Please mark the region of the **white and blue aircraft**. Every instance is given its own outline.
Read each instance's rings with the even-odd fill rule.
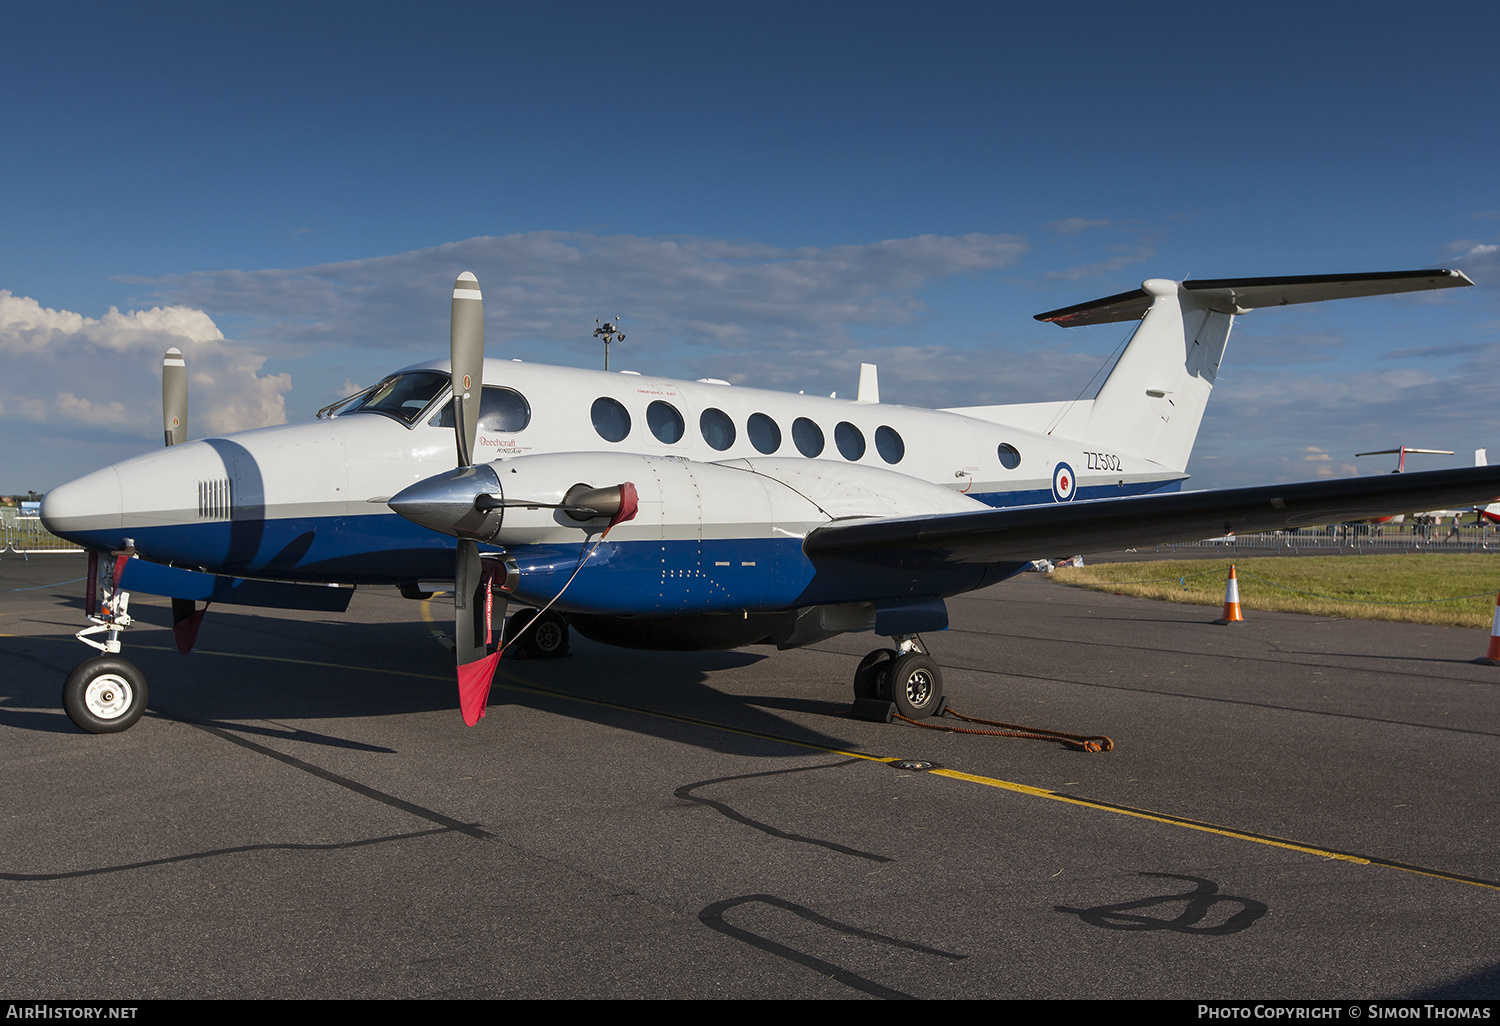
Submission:
[[[471,725],[481,716],[499,652],[492,629],[509,601],[526,605],[503,633],[534,655],[565,654],[569,627],[607,645],[678,650],[730,648],[759,643],[790,649],[848,631],[872,631],[893,641],[868,655],[855,674],[855,697],[915,719],[942,710],[942,675],[918,636],[947,626],[945,598],[1003,581],[1042,556],[1189,539],[1223,532],[1303,526],[1500,498],[1500,468],[1476,468],[1205,492],[1181,492],[1191,449],[1236,316],[1257,307],[1471,285],[1460,271],[1426,270],[1325,276],[1144,282],[1140,289],[1037,316],[1060,327],[1140,320],[1095,399],[935,410],[881,404],[874,368],[864,368],[856,400],[781,394],[705,379],[693,382],[484,359],[480,283],[467,271],[454,284],[450,359],[411,366],[320,412],[318,421],[185,442],[186,394],[181,354],[169,352],[163,378],[166,449],[104,468],[48,492],[40,512],[47,528],[93,552],[83,640],[104,653],[81,664],[64,685],[65,710],[87,732],[123,731],[139,719],[148,698],[144,676],[120,655],[131,590],[172,597],[179,647],[190,650],[205,601],[304,609],[346,609],[353,585],[397,585],[408,598],[452,590],[461,711]]]

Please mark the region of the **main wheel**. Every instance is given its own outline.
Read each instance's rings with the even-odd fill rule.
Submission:
[[[569,628],[566,618],[554,611],[548,611],[539,615],[535,609],[524,609],[514,614],[508,619],[504,633],[506,644],[511,645],[510,651],[525,658],[561,658],[569,653]]]
[[[73,723],[86,732],[98,734],[124,731],[136,723],[146,708],[148,693],[144,676],[135,665],[115,654],[88,659],[74,668],[63,685],[62,705]]]
[[[898,714],[911,719],[930,717],[938,708],[942,697],[942,681],[940,669],[930,657],[922,653],[912,652],[898,657],[878,671],[878,684],[881,697],[894,703]]]
[[[534,655],[539,658],[561,658],[569,654],[569,626],[565,617],[556,611],[548,610],[535,618],[529,628],[530,636],[529,640]]]
[[[871,652],[864,657],[859,664],[853,679],[855,700],[880,698],[878,691],[878,678],[881,670],[899,654],[893,649],[879,649]]]

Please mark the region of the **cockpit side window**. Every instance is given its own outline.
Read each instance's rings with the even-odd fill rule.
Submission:
[[[478,426],[480,431],[500,433],[514,433],[522,431],[530,424],[531,412],[528,400],[520,393],[513,389],[497,386],[484,386],[482,395]],[[453,404],[449,400],[438,415],[429,420],[431,426],[451,429],[454,425],[453,414]]]
[[[390,417],[410,426],[415,423],[422,413],[450,382],[447,373],[427,371],[411,371],[390,376],[378,385],[354,407],[339,414],[345,416],[360,413],[373,413]]]

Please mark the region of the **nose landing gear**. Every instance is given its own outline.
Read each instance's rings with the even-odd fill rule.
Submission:
[[[135,724],[145,711],[148,695],[145,677],[135,665],[119,655],[121,649],[120,632],[134,623],[128,612],[130,593],[118,587],[126,561],[135,554],[133,543],[127,538],[124,549],[110,553],[114,560],[101,566],[98,552],[89,553],[85,614],[93,625],[78,632],[74,637],[104,654],[81,662],[67,677],[62,692],[63,708],[73,723],[86,732],[98,734],[124,731]],[[105,634],[104,640],[97,640],[90,635]]]

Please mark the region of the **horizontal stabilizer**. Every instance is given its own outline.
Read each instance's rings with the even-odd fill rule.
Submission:
[[[1063,552],[1093,552],[1198,539],[1234,532],[1296,528],[1432,509],[1484,505],[1500,497],[1500,467],[1478,467],[1221,490],[1154,495],[899,518],[844,521],[815,529],[804,541],[804,551],[813,558],[841,558],[888,566],[917,567],[1026,561]]]
[[[1460,271],[1441,269],[1326,275],[1190,280],[1178,283],[1182,291],[1190,294],[1205,307],[1222,313],[1239,314],[1254,308],[1473,285],[1472,281]],[[1035,320],[1071,327],[1141,319],[1151,304],[1154,296],[1143,288],[1036,315]]]
[[[345,612],[352,598],[354,588],[263,581],[211,574],[163,565],[142,559],[126,560],[120,586],[124,590],[168,597],[179,600],[202,601],[224,604],[333,612]]]

